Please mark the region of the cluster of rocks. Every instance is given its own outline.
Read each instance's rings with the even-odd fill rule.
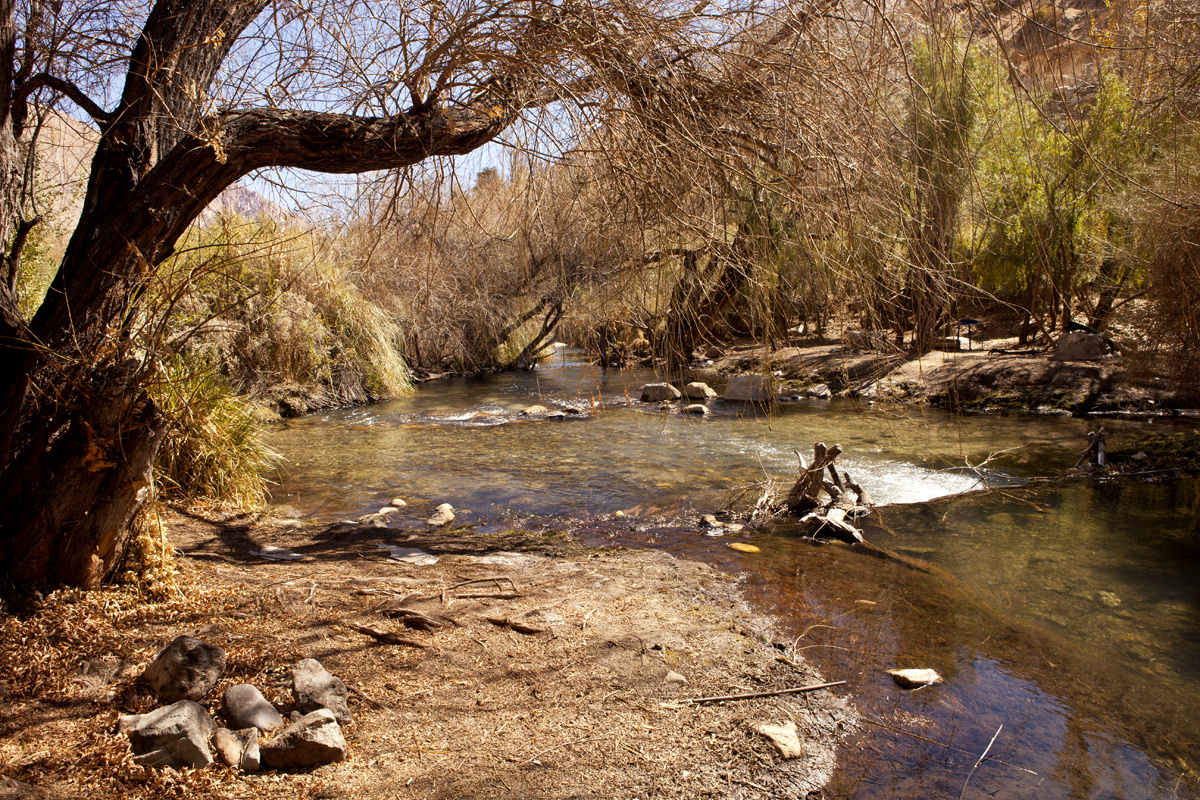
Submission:
[[[776,401],[800,400],[805,398],[828,399],[834,394],[827,384],[818,384],[803,390],[787,390],[777,393],[774,381],[775,376],[755,374],[730,376],[723,397],[703,382],[687,383],[682,390],[668,383],[656,383],[643,385],[641,401],[668,404],[685,400],[702,401],[684,405],[682,413],[701,415],[709,413],[709,408],[702,403],[721,397],[725,402],[742,403],[769,404]]]
[[[314,659],[303,659],[290,669],[295,708],[289,721],[251,684],[230,685],[221,696],[221,714],[228,727],[220,727],[200,701],[211,692],[225,671],[225,652],[218,646],[187,636],[177,637],[144,670],[142,680],[164,705],[146,714],[121,716],[117,730],[127,734],[137,763],[152,767],[203,768],[217,760],[244,771],[309,769],[344,760],[348,749],[340,727],[352,719],[347,705],[347,686]]]

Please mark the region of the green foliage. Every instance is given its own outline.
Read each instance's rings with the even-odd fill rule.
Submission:
[[[398,396],[411,389],[401,349],[402,329],[385,310],[365,298],[337,262],[337,252],[314,233],[292,233],[265,219],[254,223],[217,225],[193,232],[187,246],[163,271],[162,295],[172,332],[197,359],[220,365],[224,376],[241,391],[261,394],[280,384],[293,384],[324,396],[324,405],[358,403]]]
[[[993,81],[984,96],[989,124],[983,127],[974,145],[979,157],[977,177],[977,231],[979,243],[974,262],[975,278],[983,289],[1013,298],[1028,292],[1034,307],[1050,301],[1038,294],[1039,288],[1067,303],[1098,277],[1105,262],[1126,248],[1123,233],[1129,226],[1123,202],[1125,174],[1144,159],[1147,129],[1124,82],[1111,73],[1104,76],[1094,102],[1082,114],[1047,116],[1025,98],[1014,96],[1002,77],[1002,65],[997,61],[992,69]]]
[[[216,371],[191,363],[187,357],[178,357],[163,367],[149,388],[170,423],[156,462],[156,480],[161,497],[221,502],[244,508],[262,507],[265,503],[267,484],[264,474],[279,458],[262,440],[260,426],[256,423],[246,398],[234,394],[229,385]]]

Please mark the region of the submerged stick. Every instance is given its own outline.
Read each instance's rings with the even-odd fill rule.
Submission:
[[[959,796],[959,800],[962,800],[968,785],[974,773],[986,758],[989,751],[1003,729],[1003,725],[1001,724],[983,752],[977,760],[970,771],[965,782],[962,790]]]
[[[719,702],[770,697],[799,693],[804,693],[837,686],[846,684],[846,680],[837,681],[800,687],[761,692],[694,698],[686,698],[682,702],[696,704],[714,702]]]

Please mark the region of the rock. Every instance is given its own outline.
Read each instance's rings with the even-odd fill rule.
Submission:
[[[344,724],[350,722],[352,718],[347,705],[348,689],[342,680],[330,674],[317,660],[309,658],[300,661],[292,669],[293,692],[296,708],[302,714],[308,714],[319,709],[326,709],[332,712],[338,722]]]
[[[566,413],[563,411],[551,411],[545,415],[546,419],[556,421],[563,421],[566,417]]]
[[[527,407],[520,412],[524,416],[537,416],[549,413],[549,409],[543,405],[538,404]]]
[[[244,772],[257,772],[260,767],[260,757],[259,732],[257,728],[252,727],[235,732],[242,746],[242,753],[238,766]]]
[[[734,533],[739,532],[743,530],[745,526],[740,523],[726,523],[724,526],[724,530],[730,533]]]
[[[783,759],[792,759],[801,757],[803,753],[799,739],[796,723],[790,722],[782,726],[765,723],[756,724],[752,727],[756,732],[768,738],[777,749]]]
[[[395,498],[390,501],[389,505],[397,509],[406,507],[407,505],[406,501],[400,498]]]
[[[328,709],[323,708],[305,715],[301,719],[284,729],[270,741],[260,747],[261,766],[271,769],[307,769],[344,760],[346,756],[346,743],[334,714]]]
[[[438,563],[438,557],[416,548],[409,548],[392,545],[378,544],[376,548],[390,551],[389,560],[425,566]]]
[[[692,382],[685,385],[683,392],[683,396],[689,399],[712,399],[718,397],[718,394],[705,383],[701,382]]]
[[[434,514],[426,521],[428,525],[435,527],[439,527],[447,525],[455,519],[454,508],[448,503],[443,503],[436,507]]]
[[[728,544],[728,548],[742,552],[751,553],[761,552],[759,547],[745,543],[735,542]]]
[[[306,557],[284,548],[268,545],[264,545],[258,550],[253,550],[249,551],[249,555],[269,560],[285,561],[306,560],[310,560]]]
[[[281,529],[299,530],[303,529],[303,524],[297,519],[291,519],[268,516],[260,519],[260,525]]]
[[[843,334],[842,341],[843,348],[862,350],[876,350],[885,348],[888,342],[886,334],[876,331],[860,330],[858,331],[850,331]]]
[[[384,528],[388,527],[391,521],[391,513],[382,513],[377,512],[361,516],[357,520],[358,524],[367,525],[376,528]],[[390,511],[394,512],[395,508]]]
[[[580,406],[569,405],[564,407],[563,410],[566,414],[575,415],[580,415],[584,413],[584,409]]]
[[[390,505],[379,508],[375,513],[379,515],[385,515],[385,516],[394,514],[398,512],[398,508]]]
[[[1054,359],[1062,361],[1071,361],[1094,360],[1106,357],[1109,353],[1109,347],[1104,337],[1098,334],[1081,331],[1071,331],[1060,337],[1056,344]]]
[[[724,523],[718,521],[714,515],[710,514],[706,514],[702,516],[701,520],[703,524],[713,528],[719,528],[724,526]]]
[[[1121,604],[1121,600],[1116,594],[1108,591],[1098,591],[1097,596],[1100,603],[1110,608],[1118,608]]]
[[[211,745],[218,759],[223,763],[231,767],[239,766],[241,762],[243,753],[243,745],[239,737],[232,731],[227,728],[218,728],[211,738]]]
[[[252,727],[265,731],[270,731],[283,726],[285,722],[278,710],[264,697],[259,689],[249,684],[238,684],[225,690],[222,697],[222,712],[228,724],[235,729],[243,729]]]
[[[931,345],[931,349],[935,351],[960,351],[970,349],[970,341],[964,337],[947,337],[945,338],[934,339]]]
[[[705,351],[705,357],[708,359],[718,359],[723,357],[724,353],[722,349],[714,345],[715,346],[709,346]]]
[[[641,399],[644,402],[652,402],[669,401],[678,399],[682,396],[679,390],[667,383],[653,383],[642,386]]]
[[[932,669],[896,669],[887,671],[898,685],[906,689],[916,689],[943,682],[941,676]]]
[[[736,402],[767,403],[773,394],[772,380],[771,376],[755,375],[738,375],[729,378],[723,398],[728,402]]]
[[[705,405],[699,404],[690,404],[683,407],[682,413],[692,415],[704,416],[710,413],[710,411]]]
[[[186,636],[179,636],[156,656],[145,669],[141,677],[162,703],[174,703],[180,700],[200,700],[213,688],[225,670],[226,660],[224,651],[220,647]]]
[[[832,392],[828,384],[820,383],[806,389],[805,396],[808,397],[822,399],[828,399],[832,397]]]
[[[668,683],[687,683],[687,679],[682,675],[674,671],[668,671],[664,677],[663,680]]]
[[[213,762],[209,742],[217,726],[204,708],[192,700],[183,700],[136,717],[136,721],[125,718],[121,721],[126,728],[137,763],[153,767],[205,767]]]

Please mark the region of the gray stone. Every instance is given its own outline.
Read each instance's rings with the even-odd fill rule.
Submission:
[[[387,528],[391,521],[391,515],[376,512],[361,516],[357,520],[358,524],[367,525],[376,528]]]
[[[932,669],[894,669],[887,672],[897,684],[906,689],[916,689],[943,682],[941,676]]]
[[[1109,348],[1107,342],[1103,336],[1085,331],[1073,331],[1065,334],[1057,340],[1054,359],[1065,361],[1095,360],[1103,358],[1109,354]]]
[[[828,399],[832,397],[832,392],[829,386],[825,383],[821,383],[805,389],[805,396],[820,399]]]
[[[220,647],[186,636],[179,636],[153,659],[142,674],[142,680],[162,703],[174,703],[180,700],[200,700],[215,686],[225,669],[226,660],[224,651]]]
[[[774,393],[771,376],[755,375],[737,375],[729,378],[724,395],[724,399],[729,402],[767,403]]]
[[[242,754],[238,766],[244,772],[257,772],[260,767],[261,760],[259,738],[259,730],[253,727],[237,731],[236,734],[242,745]]]
[[[443,503],[436,507],[435,512],[426,522],[429,526],[440,527],[447,525],[455,519],[454,508],[448,503]]]
[[[307,769],[345,760],[347,747],[339,725],[332,712],[327,709],[321,709],[308,714],[276,735],[273,739],[260,747],[261,766],[270,769]]]
[[[682,408],[682,413],[692,415],[696,415],[703,416],[711,412],[704,404],[690,404]]]
[[[227,728],[218,728],[211,738],[211,746],[220,761],[230,767],[236,767],[241,763],[243,752],[243,745],[237,734]]]
[[[719,395],[705,383],[701,382],[692,382],[685,385],[683,392],[683,396],[689,399],[711,399],[715,398]]]
[[[124,718],[121,723],[126,727],[135,759],[140,764],[155,767],[205,767],[213,762],[209,742],[217,726],[204,708],[194,701],[184,700],[137,717],[136,722]]]
[[[347,703],[348,691],[344,681],[330,674],[316,659],[307,658],[300,661],[292,669],[293,691],[296,709],[303,715],[321,709],[327,709],[332,712],[339,723],[346,724],[352,719]]]
[[[283,726],[286,722],[278,710],[264,697],[259,689],[249,684],[239,684],[226,689],[222,697],[222,712],[228,724],[235,729],[254,727],[267,732]]]
[[[390,506],[398,509],[406,507],[407,505],[406,501],[400,498],[395,498],[390,501]]]
[[[964,337],[947,337],[933,340],[931,344],[931,349],[935,351],[949,351],[954,352],[970,349],[970,341]]]
[[[795,722],[789,722],[782,726],[765,723],[753,725],[754,730],[769,739],[779,752],[782,758],[787,759],[799,758],[804,754],[798,737],[798,730]]]
[[[641,399],[644,402],[654,402],[675,400],[681,398],[681,392],[673,386],[667,383],[653,383],[642,386]]]
[[[714,345],[708,347],[705,352],[705,357],[709,359],[718,359],[723,357],[724,353],[722,349]]]

